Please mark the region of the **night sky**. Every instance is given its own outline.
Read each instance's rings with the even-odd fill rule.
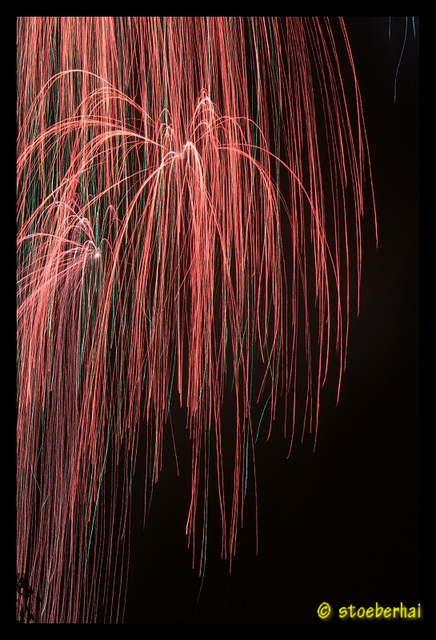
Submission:
[[[136,492],[132,525],[131,570],[125,623],[320,623],[316,608],[326,600],[336,613],[341,606],[416,606],[424,602],[420,589],[419,554],[418,281],[418,189],[419,23],[416,19],[417,36],[414,40],[410,18],[407,39],[397,78],[397,95],[394,103],[394,80],[404,38],[405,18],[393,18],[390,41],[387,18],[346,18],[361,90],[371,153],[379,226],[379,249],[375,249],[371,217],[364,224],[364,253],[361,314],[351,322],[348,364],[339,406],[329,388],[324,395],[317,449],[313,453],[312,440],[297,445],[287,460],[288,444],[279,436],[257,448],[257,473],[259,481],[259,551],[256,557],[253,506],[248,500],[246,525],[240,533],[238,552],[230,575],[227,562],[220,560],[219,520],[211,516],[206,574],[200,595],[200,579],[193,569],[184,531],[189,497],[189,478],[177,478],[169,447],[168,462],[156,487],[147,525],[143,532],[140,490]],[[189,463],[189,450],[181,448],[181,465]],[[179,428],[184,428],[181,411]],[[339,619],[335,614],[330,625]]]

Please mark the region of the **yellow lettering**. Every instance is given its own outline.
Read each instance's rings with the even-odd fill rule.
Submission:
[[[388,619],[422,619],[422,613],[420,602],[416,607],[407,607],[401,601],[400,606],[388,607],[383,607],[377,601],[375,605],[367,608],[363,607],[357,607],[351,604],[347,606],[343,606],[339,608],[338,613],[340,619],[354,618],[365,619],[381,618]]]

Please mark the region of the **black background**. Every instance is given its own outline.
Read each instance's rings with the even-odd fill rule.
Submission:
[[[156,487],[147,525],[142,531],[142,503],[135,503],[132,525],[131,567],[125,623],[318,623],[317,606],[327,600],[336,612],[342,606],[416,606],[423,599],[420,591],[418,510],[419,504],[418,345],[418,193],[419,19],[415,40],[410,18],[404,52],[401,57],[406,25],[405,17],[393,17],[390,40],[388,17],[346,18],[361,91],[371,154],[379,224],[379,248],[375,249],[371,219],[364,224],[364,253],[361,314],[351,324],[348,364],[339,405],[325,397],[316,452],[312,451],[312,441],[296,446],[287,461],[287,445],[279,438],[257,449],[257,472],[259,480],[259,551],[256,557],[253,514],[248,504],[246,525],[240,535],[238,552],[230,575],[227,562],[220,560],[219,522],[209,527],[209,547],[205,578],[199,595],[201,581],[192,566],[184,530],[189,498],[186,480],[177,478],[173,464],[167,464]],[[399,59],[396,102],[394,98],[395,76]]]

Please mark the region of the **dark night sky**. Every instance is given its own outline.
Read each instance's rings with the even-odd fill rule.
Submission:
[[[198,603],[199,578],[192,569],[184,531],[187,508],[187,486],[169,469],[164,471],[156,490],[147,528],[142,533],[140,505],[134,511],[140,515],[133,520],[131,575],[125,622],[164,623],[317,623],[317,605],[326,600],[336,611],[341,605],[372,606],[377,602],[385,606],[415,606],[424,599],[420,590],[418,512],[419,507],[418,356],[418,178],[419,36],[414,40],[410,21],[408,36],[398,75],[396,104],[393,99],[395,73],[403,43],[405,18],[393,18],[391,42],[388,36],[388,18],[350,18],[346,20],[360,84],[371,152],[379,222],[379,250],[374,247],[371,220],[365,222],[361,317],[352,321],[347,372],[338,408],[327,398],[322,411],[318,445],[314,454],[311,442],[296,446],[288,461],[286,442],[267,443],[257,449],[257,471],[259,479],[259,555],[255,556],[253,523],[249,505],[247,527],[240,533],[239,550],[231,576],[226,563],[219,559],[219,542],[211,531],[206,576]]]

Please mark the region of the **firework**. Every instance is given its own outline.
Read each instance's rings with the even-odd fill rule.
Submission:
[[[358,309],[361,268],[361,226],[366,193],[374,210],[366,136],[357,82],[344,23],[315,18],[39,18],[18,19],[17,294],[18,421],[17,428],[17,569],[40,599],[38,622],[94,622],[102,609],[106,620],[123,620],[129,559],[130,499],[140,437],[145,433],[145,515],[162,466],[164,435],[168,430],[177,439],[170,411],[176,402],[186,411],[186,428],[191,442],[191,498],[186,517],[186,532],[196,570],[204,573],[209,505],[216,504],[220,514],[222,556],[232,563],[247,490],[256,491],[255,444],[280,427],[290,451],[295,439],[310,432],[316,445],[322,385],[333,367],[339,393],[346,362],[349,316]],[[235,409],[232,424],[222,422],[223,403],[231,395]],[[283,426],[275,423],[279,403],[284,408]]]

